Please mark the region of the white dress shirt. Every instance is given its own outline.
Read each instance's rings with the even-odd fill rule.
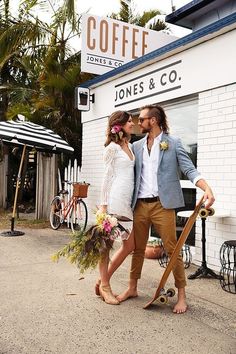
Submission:
[[[154,140],[151,150],[150,155],[149,154],[147,146],[147,135],[145,143],[143,147],[143,159],[141,177],[140,186],[138,196],[138,198],[146,198],[158,196],[158,183],[157,174],[158,166],[160,151],[160,144],[163,132],[161,132]]]
[[[163,132],[161,132],[154,140],[153,145],[149,154],[147,146],[147,134],[146,136],[146,140],[143,146],[143,159],[140,185],[138,194],[138,198],[150,198],[158,196],[158,174],[157,176],[158,169],[160,150],[160,143],[162,138]],[[200,174],[194,179],[193,184],[196,185],[197,181],[203,178]]]

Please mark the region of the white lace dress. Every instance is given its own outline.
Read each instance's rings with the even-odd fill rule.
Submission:
[[[113,142],[112,142],[104,149],[104,159],[105,169],[104,176],[102,184],[101,193],[101,205],[107,205],[107,212],[110,214],[114,214],[128,218],[133,221],[133,213],[131,208],[131,204],[134,186],[134,168],[135,158],[132,152],[130,143],[129,146],[133,159],[131,160],[127,154],[121,147],[121,146]],[[129,222],[120,222],[125,228],[131,230],[133,224]],[[128,238],[126,233],[121,236],[123,240]]]

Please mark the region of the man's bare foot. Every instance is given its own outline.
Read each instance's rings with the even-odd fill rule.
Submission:
[[[130,298],[134,298],[138,296],[137,290],[135,289],[128,289],[121,294],[116,297],[119,302],[121,302],[126,300]]]
[[[187,305],[185,300],[183,301],[184,300],[179,300],[174,307],[173,312],[177,314],[181,314],[186,312],[187,310]]]
[[[185,313],[187,310],[187,305],[186,301],[185,288],[179,288],[178,291],[178,300],[175,306],[174,307],[173,312],[179,314]]]

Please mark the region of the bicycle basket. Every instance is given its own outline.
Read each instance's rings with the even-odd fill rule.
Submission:
[[[87,196],[88,188],[89,184],[85,183],[73,183],[73,196],[82,198],[86,198]]]

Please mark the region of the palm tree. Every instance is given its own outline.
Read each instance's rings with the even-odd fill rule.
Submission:
[[[56,131],[74,147],[76,156],[81,156],[81,145],[82,137],[80,113],[74,109],[74,88],[80,83],[89,79],[92,75],[81,73],[80,64],[80,53],[74,53],[70,45],[70,38],[80,36],[80,15],[76,14],[75,7],[76,0],[61,0],[61,6],[54,6],[50,0],[25,0],[20,3],[17,16],[13,16],[9,8],[10,0],[3,0],[1,7],[0,28],[0,93],[4,99],[4,112],[7,108],[6,118],[13,119],[18,113],[25,115],[28,119],[52,129]],[[142,16],[134,14],[134,10],[121,1],[121,11],[117,14],[112,14],[111,17],[124,21],[143,26],[154,16],[160,12],[156,10],[145,12]],[[53,13],[51,24],[41,20],[35,15],[37,7]],[[2,113],[0,119],[5,119],[5,115]]]
[[[80,113],[74,109],[74,88],[81,82],[89,79],[92,75],[80,73],[80,53],[74,53],[70,45],[71,38],[80,35],[80,16],[75,13],[75,0],[63,0],[62,5],[55,8],[49,0],[47,4],[53,13],[52,20],[50,24],[37,18],[34,10],[39,6],[45,10],[45,1],[39,0],[26,0],[20,4],[17,19],[9,12],[9,0],[4,0],[1,10],[0,27],[0,75],[1,81],[0,93],[3,94],[3,88],[7,90],[9,103],[7,111],[7,118],[11,119],[20,113],[24,115],[30,120],[48,127],[56,131],[74,147],[76,156],[81,156],[81,126]]]
[[[108,17],[118,20],[136,25],[143,27],[147,26],[148,22],[156,16],[161,14],[162,13],[158,10],[154,10],[144,11],[142,15],[136,14],[135,12],[135,8],[133,4],[130,6],[121,0],[120,1],[120,11],[117,13],[113,13]],[[152,23],[154,24],[149,24],[147,28],[158,31],[163,30],[168,28],[164,21],[158,20],[157,20]]]

